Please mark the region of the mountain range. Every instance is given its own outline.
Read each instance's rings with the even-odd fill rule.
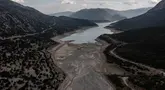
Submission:
[[[118,41],[120,41],[126,43],[126,44],[122,46],[117,48],[115,52],[121,56],[130,60],[141,63],[146,64],[153,67],[161,69],[165,69],[164,64],[165,66],[165,59],[164,61],[165,55],[164,57],[165,51],[165,23],[164,25],[165,21],[165,1],[163,0],[153,8],[146,13],[140,16],[134,18],[128,19],[114,23],[111,27],[119,29],[123,31],[124,29],[124,32],[118,34],[110,35],[103,35],[104,39],[105,39],[110,42],[112,40],[108,38],[112,38]]]
[[[164,90],[165,86],[165,81],[164,74],[160,73],[157,73],[162,75],[154,76],[156,69],[165,70],[165,32],[165,1],[161,1],[157,6],[146,12],[146,13],[136,17],[130,16],[125,14],[121,15],[118,11],[109,9],[87,9],[81,10],[75,13],[70,12],[71,16],[72,17],[68,17],[59,15],[58,17],[46,15],[30,7],[24,6],[10,0],[0,0],[0,61],[0,90],[57,90],[59,86],[64,80],[67,75],[60,69],[56,66],[54,58],[52,54],[60,48],[62,43],[60,44],[50,39],[51,37],[62,34],[79,29],[83,27],[90,27],[97,26],[97,24],[91,21],[97,22],[123,20],[109,26],[108,28],[115,28],[124,31],[120,33],[111,35],[107,34],[99,36],[111,44],[109,46],[115,47],[113,49],[115,53],[121,57],[129,60],[135,62],[150,66],[156,68],[153,72],[138,65],[135,65],[118,60],[120,64],[116,66],[118,70],[121,64],[129,67],[121,67],[123,75],[117,75],[122,82],[118,82],[114,77],[114,82],[117,82],[116,87],[121,87],[121,89],[125,89],[122,83],[123,83],[131,89],[133,85],[138,85],[146,89],[143,90]],[[75,49],[81,52],[84,46],[84,44],[82,48],[79,44]],[[107,55],[110,55],[111,50],[106,47],[106,51],[108,51]],[[130,82],[130,77],[133,76],[134,83]],[[146,72],[150,71],[151,76],[147,76]],[[127,76],[123,70],[124,69],[129,72]],[[95,50],[92,49],[92,53],[95,57]],[[106,60],[112,61],[115,57],[111,58]],[[112,64],[104,63],[108,66],[113,66]],[[120,42],[118,43],[112,43],[112,41]],[[57,47],[52,50],[51,48],[55,46]],[[130,73],[128,70],[135,70]],[[97,51],[102,48],[96,48]],[[59,59],[64,57],[61,57],[61,52]],[[108,71],[107,75],[109,73],[108,69],[104,71]],[[64,42],[64,47],[67,46]],[[98,73],[99,77],[100,79],[100,73]],[[68,14],[67,12],[62,14]],[[138,15],[137,13],[132,15]],[[131,19],[125,19],[126,17]],[[129,11],[132,12],[132,10]],[[65,81],[68,82],[68,80]]]
[[[67,17],[61,17],[49,16],[42,13],[30,7],[24,6],[20,4],[13,2],[9,0],[0,0],[0,26],[1,24],[0,31],[0,36],[5,37],[3,36],[8,36],[21,34],[34,33],[41,32],[47,29],[51,28],[58,31],[59,29],[59,27],[64,28],[64,32],[66,32],[65,30],[71,29],[74,30],[81,27],[86,26],[96,26],[96,24],[92,22],[87,20],[75,19]],[[55,28],[58,27],[58,29]],[[73,23],[68,23],[71,22]],[[62,32],[61,29],[60,31]],[[65,26],[67,27],[64,27]]]
[[[104,53],[108,59],[107,61],[112,63],[112,62],[117,64],[121,67],[125,69],[127,71],[132,73],[133,75],[130,76],[128,80],[135,85],[144,89],[139,89],[139,88],[136,90],[164,90],[165,86],[165,78],[164,74],[165,66],[165,26],[165,1],[163,0],[153,8],[146,13],[136,17],[130,19],[126,19],[115,23],[107,27],[110,28],[114,28],[121,31],[120,33],[112,34],[113,35],[107,34],[101,35],[99,38],[106,41],[111,44],[105,49]],[[148,70],[151,73],[147,74]]]
[[[109,28],[113,28],[121,30],[137,29],[140,28],[155,27],[161,27],[165,25],[165,1],[163,0],[160,3],[150,10],[144,14],[140,15],[141,16],[134,17],[130,19],[125,19],[118,22],[112,24],[107,27]]]
[[[136,17],[137,16],[141,15],[145,13],[151,9],[153,8],[151,7],[147,7],[149,8],[144,8],[134,9],[122,11],[118,11],[119,14],[128,18]]]
[[[76,19],[62,16],[58,17],[46,15],[30,7],[24,6],[10,0],[0,0],[0,56],[0,90],[29,90],[27,89],[34,90],[57,90],[59,86],[63,81],[65,78],[65,73],[60,69],[56,66],[51,55],[52,55],[48,49],[51,49],[51,47],[58,46],[58,42],[51,40],[52,37],[82,28],[83,27],[89,27],[96,26],[98,25],[88,20]]]
[[[126,18],[126,17],[119,15],[115,10],[107,9],[95,8],[97,9],[83,9],[72,14],[70,17],[82,19],[85,19],[90,20],[96,22],[111,21],[121,20]]]
[[[111,9],[101,8],[85,9],[79,10],[81,11],[73,12],[69,11],[56,13],[52,14],[49,15],[53,16],[64,16],[71,17],[75,18],[86,19],[98,22],[111,21],[121,20],[127,18],[131,18],[145,13],[146,12],[151,9],[150,7],[148,8],[144,8],[136,9],[121,11]]]

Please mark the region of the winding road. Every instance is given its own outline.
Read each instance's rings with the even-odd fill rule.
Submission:
[[[158,74],[162,74],[162,72],[165,77],[165,72],[161,70],[148,66],[140,63],[134,62],[132,60],[128,60],[128,59],[122,57],[116,53],[115,52],[115,51],[118,47],[126,45],[125,43],[123,44],[121,44],[116,47],[115,48],[111,50],[109,54],[114,56],[116,58],[120,60],[128,62],[138,66],[146,68],[150,70],[150,72],[152,72],[156,74],[157,73]],[[114,41],[116,40],[111,39]]]

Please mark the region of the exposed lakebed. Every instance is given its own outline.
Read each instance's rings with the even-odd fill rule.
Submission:
[[[111,23],[100,23],[99,22],[98,27],[94,27],[83,30],[78,30],[78,33],[77,31],[73,34],[62,35],[67,37],[65,37],[59,40],[60,42],[59,47],[55,47],[52,52],[52,56],[54,57],[54,61],[58,67],[66,73],[66,78],[62,84],[61,86],[60,84],[59,90],[115,90],[115,86],[107,80],[107,78],[103,75],[111,73],[119,74],[123,75],[124,73],[124,71],[117,66],[113,64],[111,65],[106,63],[106,58],[102,52],[107,46],[107,44],[102,42],[96,42],[95,39],[99,36],[103,34],[112,34],[114,33],[110,30],[103,28],[106,26],[110,24]],[[55,42],[58,38],[54,38]],[[73,40],[73,42],[67,42],[68,41],[72,40],[71,41]],[[65,41],[67,41],[66,42],[62,42]],[[110,69],[114,68],[113,69],[113,70]]]

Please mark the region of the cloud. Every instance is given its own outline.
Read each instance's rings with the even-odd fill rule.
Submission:
[[[135,0],[130,0],[128,1],[123,2],[123,4],[130,5],[134,5],[139,3]]]
[[[89,5],[86,4],[82,4],[83,7],[87,7]]]
[[[12,1],[20,3],[24,3],[24,0],[12,0]]]
[[[161,0],[153,0],[149,1],[151,4],[155,4],[159,2]]]
[[[76,2],[71,0],[62,0],[61,3],[62,4],[76,4]]]
[[[148,7],[152,7],[156,5],[159,1],[162,1],[160,0],[14,0],[12,1],[21,2],[25,2],[20,4],[22,4],[26,6],[30,6],[35,8],[44,13],[48,13],[61,12],[69,10],[70,11],[75,11],[86,8],[108,8],[118,10],[124,10],[140,8]]]

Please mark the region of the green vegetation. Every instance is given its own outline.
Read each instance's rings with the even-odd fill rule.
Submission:
[[[136,30],[128,31],[121,33],[112,35],[104,34],[106,35],[101,35],[99,38],[106,41],[111,44],[105,49],[104,54],[106,55],[107,59],[107,61],[111,63],[113,62],[117,64],[131,74],[130,76],[129,74],[129,81],[135,85],[146,90],[164,90],[165,82],[165,77],[162,75],[157,75],[157,73],[152,72],[144,67],[133,64],[119,59],[110,54],[110,51],[116,47],[115,53],[120,56],[132,61],[148,65],[149,66],[165,70],[165,46],[165,28],[163,27],[156,27],[152,28],[138,29]],[[120,45],[124,42],[128,44],[122,45]],[[115,42],[116,40],[121,43],[117,43]]]
[[[45,90],[55,89],[56,90],[58,88],[59,84],[61,84],[65,77],[65,74],[59,69],[56,66],[51,58],[51,54],[47,51],[47,48],[53,45],[57,45],[57,43],[49,39],[46,39],[40,38],[37,36],[33,36],[29,37],[25,37],[12,39],[0,40],[0,61],[1,59],[0,68],[0,89],[9,89],[7,90],[13,89],[18,90],[22,90],[30,88],[30,89]]]
[[[107,75],[107,78],[115,85],[116,89],[117,90],[132,90],[124,84],[122,79],[120,79],[122,78],[116,75]]]
[[[131,76],[129,79],[129,81],[130,81],[134,84],[146,89],[147,90],[164,90],[165,88],[165,76],[163,79],[162,75],[158,75],[148,76],[144,74],[143,75],[142,74],[140,75]]]
[[[128,44],[118,47],[115,51],[116,53],[123,57],[133,61],[149,65],[157,68],[164,69],[165,69],[165,65],[164,67],[165,62],[164,57],[165,59],[164,53],[165,55],[165,46],[165,28],[163,27],[156,27],[152,28],[148,28],[133,30],[126,31],[122,33],[111,35],[106,34],[99,37],[104,40],[105,40],[110,43],[114,43],[112,41],[112,39],[118,40],[117,41],[125,42]]]

